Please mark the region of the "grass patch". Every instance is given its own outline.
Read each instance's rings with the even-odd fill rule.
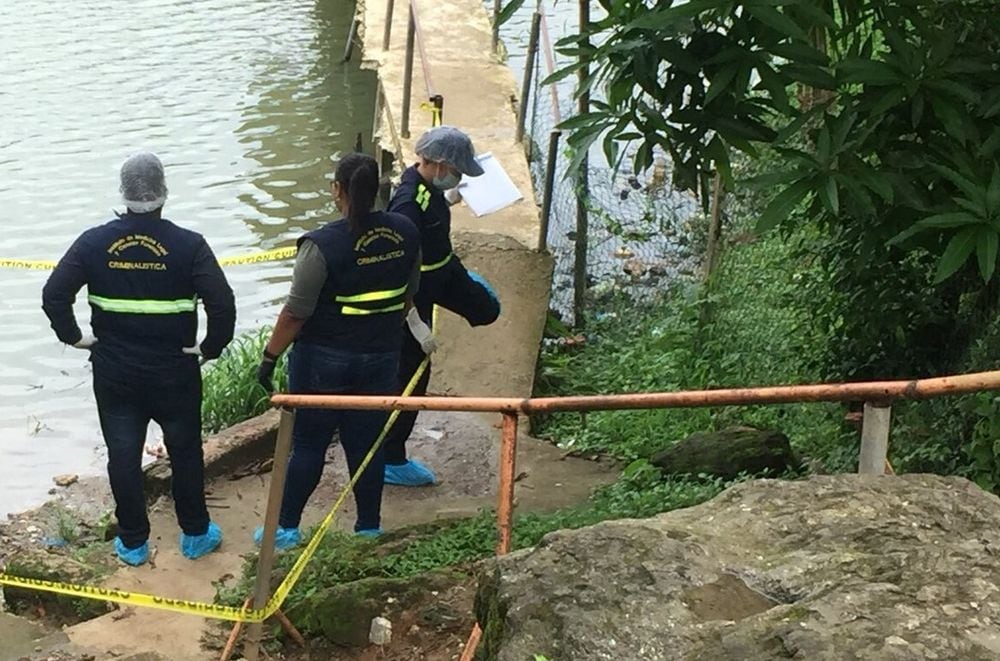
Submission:
[[[774,234],[763,238],[738,234],[736,243],[730,244],[716,277],[717,286],[708,294],[699,286],[688,282],[671,285],[652,300],[639,304],[621,295],[601,302],[588,318],[585,345],[549,343],[542,353],[537,388],[540,395],[628,393],[803,383],[821,380],[814,366],[825,347],[824,338],[814,336],[809,321],[808,283],[821,277],[803,249],[809,237],[804,235],[786,241]],[[795,404],[763,407],[732,407],[599,412],[540,416],[533,419],[533,431],[564,448],[587,453],[605,453],[626,461],[649,457],[654,452],[693,433],[741,424],[784,431],[799,451],[822,460],[832,470],[843,468],[846,458],[828,450],[843,444],[841,404]],[[702,323],[704,306],[711,308],[710,323]]]
[[[226,348],[218,359],[209,363],[203,371],[202,425],[205,433],[214,433],[265,412],[269,406],[269,397],[256,380],[256,374],[265,344],[270,336],[271,328],[266,327],[239,336]],[[286,352],[280,359],[274,374],[274,386],[277,391],[287,390]]]

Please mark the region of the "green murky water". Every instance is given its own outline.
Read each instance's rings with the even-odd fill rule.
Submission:
[[[358,132],[369,149],[375,75],[341,62],[354,4],[340,0],[84,0],[56,3],[33,0],[4,0],[0,12],[0,257],[56,260],[83,229],[113,217],[112,209],[121,209],[117,192],[117,170],[125,156],[140,147],[156,151],[165,163],[170,193],[164,216],[204,234],[219,257],[293,244],[295,237],[327,219],[332,211],[326,178],[337,155],[354,147]],[[104,459],[85,354],[57,343],[40,308],[40,292],[46,272],[1,269],[0,280],[0,515],[38,503],[52,485],[51,476],[62,473],[100,474]],[[285,293],[291,266],[287,261],[226,269],[239,301],[238,331],[273,322]],[[78,302],[78,317],[88,319],[87,307]]]

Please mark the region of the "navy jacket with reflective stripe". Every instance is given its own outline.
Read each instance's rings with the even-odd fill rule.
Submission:
[[[79,341],[80,333],[71,309],[75,295],[85,284],[91,308],[91,325],[98,341],[91,353],[96,368],[116,372],[123,376],[138,376],[173,370],[190,370],[198,360],[181,352],[181,348],[196,344],[197,327],[196,298],[203,298],[209,319],[208,333],[201,347],[206,356],[215,358],[232,338],[235,319],[235,306],[232,292],[207,244],[201,235],[152,214],[130,214],[83,232],[59,263],[43,290],[43,307],[60,339],[68,343]]]
[[[403,172],[399,186],[395,190],[387,207],[388,211],[405,215],[415,224],[420,232],[422,253],[422,262],[425,267],[442,264],[453,252],[450,235],[451,219],[450,206],[442,193],[421,177],[414,165]]]
[[[419,253],[419,233],[411,221],[398,213],[372,212],[368,228],[355,237],[345,219],[332,222],[301,237],[299,243],[307,239],[313,241],[321,252],[326,263],[327,275],[315,310],[300,332],[298,340],[364,353],[380,353],[400,350],[402,340],[405,293]]]

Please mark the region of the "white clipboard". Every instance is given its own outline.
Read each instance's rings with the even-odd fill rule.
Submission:
[[[484,170],[484,174],[478,177],[464,177],[457,189],[464,201],[478,218],[496,212],[524,198],[501,165],[490,151],[475,157]]]

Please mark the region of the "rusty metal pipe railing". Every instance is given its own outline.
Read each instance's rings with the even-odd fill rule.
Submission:
[[[600,395],[542,398],[463,397],[419,397],[279,394],[272,397],[272,404],[283,407],[382,410],[391,409],[413,411],[430,410],[449,411],[517,413],[529,414],[559,412],[781,404],[829,401],[834,402],[857,401],[887,402],[896,399],[918,399],[983,391],[1000,390],[1000,370],[977,373],[915,380],[833,384],[798,385],[729,389],[613,395]]]

